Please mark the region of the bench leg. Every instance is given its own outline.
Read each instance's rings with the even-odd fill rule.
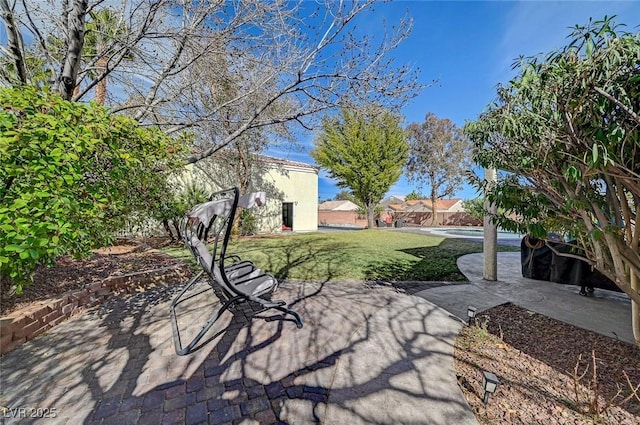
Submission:
[[[176,352],[179,355],[185,355],[197,350],[197,345],[215,323],[227,309],[237,301],[237,298],[233,298],[222,305],[203,327],[200,331],[186,347],[182,347],[181,341],[176,318],[175,309],[171,309],[172,322],[174,333],[173,333]]]
[[[296,325],[299,329],[303,327],[303,323],[298,313],[286,307],[286,302],[282,300],[278,300],[268,301],[258,297],[249,297],[248,299],[257,303],[264,307],[263,311],[270,309],[275,309],[290,315],[294,317]]]
[[[182,291],[175,297],[170,306],[170,310],[173,332],[174,346],[178,355],[183,355],[188,354],[195,350],[197,345],[215,323],[226,310],[239,300],[240,297],[235,297],[230,299],[223,304],[206,323],[200,331],[187,346],[183,347],[177,322],[176,307],[183,302],[212,289],[210,287],[184,297],[187,291],[197,283],[203,275],[203,272],[200,272],[190,280]]]
[[[293,310],[290,309],[283,306],[275,306],[273,308],[283,312],[290,315],[294,317],[296,324],[297,328],[300,329],[303,327],[303,323],[298,313]]]

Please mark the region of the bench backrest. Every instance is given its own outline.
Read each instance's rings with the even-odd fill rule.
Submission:
[[[239,196],[239,190],[237,187],[216,192],[211,195],[208,202],[196,205],[184,216],[182,227],[182,233],[183,239],[202,268],[211,278],[227,295],[232,297],[240,294],[229,281],[225,271],[225,264],[226,252],[231,233],[234,220],[238,206],[246,208],[251,208],[264,205],[266,201],[265,192],[260,192]],[[210,249],[207,243],[210,238],[212,239]]]

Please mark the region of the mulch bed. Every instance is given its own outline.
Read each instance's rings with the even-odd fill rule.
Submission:
[[[534,424],[588,424],[593,423],[640,424],[640,390],[633,398],[631,388],[640,386],[640,349],[636,346],[555,320],[509,303],[488,310],[478,317],[477,326],[465,327],[456,341],[455,354],[458,378],[466,398],[481,424],[511,423]],[[491,371],[499,377],[501,384],[486,406],[482,403],[481,370]],[[593,401],[595,392],[599,395],[596,406]],[[594,363],[596,371],[594,380]]]
[[[25,286],[21,295],[11,294],[10,288],[2,288],[0,304],[0,315],[4,316],[36,301],[44,300],[51,297],[111,277],[136,272],[149,271],[177,264],[179,261],[161,252],[151,249],[150,243],[154,246],[161,246],[168,242],[164,240],[148,240],[142,241],[119,241],[118,245],[94,251],[90,258],[82,259],[74,259],[69,256],[60,257],[52,268],[42,266],[36,270],[32,284]]]

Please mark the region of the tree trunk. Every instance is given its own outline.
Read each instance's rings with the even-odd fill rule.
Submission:
[[[173,233],[170,228],[169,223],[167,219],[163,219],[162,222],[164,228],[167,234],[169,235],[171,242],[174,242],[175,240]]]
[[[432,208],[432,216],[431,225],[436,227],[437,223],[437,209],[436,205],[437,199],[437,193],[433,188],[431,191],[430,197]]]
[[[367,223],[367,228],[370,229],[374,228],[374,215],[375,205],[372,203],[368,203],[367,206],[367,219],[368,225]]]
[[[107,86],[107,77],[105,76],[95,85],[95,99],[97,103],[104,106],[106,100]],[[96,63],[98,70],[97,72],[101,74],[105,72],[106,70],[109,58],[103,55]]]
[[[56,89],[64,99],[71,100],[76,86],[76,82],[81,62],[81,54],[84,42],[85,20],[88,4],[88,0],[75,0],[71,9],[68,15],[68,28],[67,49],[63,63],[62,71],[56,82]]]
[[[636,301],[632,300],[632,325],[633,335],[636,345],[640,347],[640,305]],[[631,287],[633,291],[640,292],[640,280],[635,273],[631,272],[630,281]]]
[[[15,67],[21,84],[27,84],[28,82],[24,53],[23,41],[12,11],[8,4],[7,0],[0,0],[0,11],[5,24],[7,38],[8,52]]]
[[[179,241],[182,240],[182,236],[180,231],[179,224],[178,220],[172,220],[172,223],[174,228],[176,232],[177,238]]]

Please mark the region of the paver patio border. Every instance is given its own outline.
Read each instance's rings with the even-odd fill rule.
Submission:
[[[191,272],[190,268],[187,263],[183,263],[147,271],[135,272],[107,278],[101,281],[89,284],[81,288],[68,291],[53,298],[35,303],[0,318],[0,354],[3,355],[38,336],[65,320],[89,308],[100,304],[122,294],[131,294],[150,287],[171,285],[177,281],[186,280]]]

